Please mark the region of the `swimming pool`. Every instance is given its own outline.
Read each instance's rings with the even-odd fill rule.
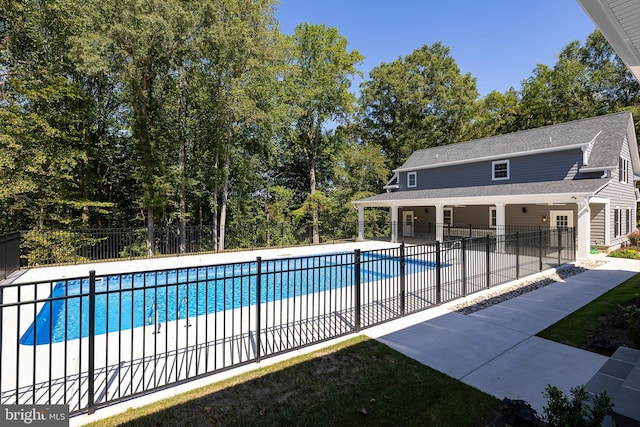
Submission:
[[[250,262],[204,267],[168,270],[131,274],[123,274],[97,277],[95,289],[95,335],[149,325],[155,325],[196,316],[249,306],[257,304],[258,263]],[[260,261],[260,303],[275,301],[352,286],[355,278],[354,254],[350,252],[306,257]],[[56,282],[51,294],[40,310],[35,320],[19,340],[22,345],[37,345],[68,341],[88,336],[89,322],[89,277],[76,280]],[[360,283],[397,276],[400,272],[400,262],[398,257],[372,252],[363,252],[360,256]],[[406,259],[404,271],[408,274],[434,269],[436,264],[429,261]]]

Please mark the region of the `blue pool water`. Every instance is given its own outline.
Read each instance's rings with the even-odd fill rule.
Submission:
[[[105,276],[96,280],[95,311],[95,335],[101,334],[190,317],[248,306],[256,304],[257,262],[122,275]],[[353,253],[315,257],[262,261],[261,266],[261,303],[269,302],[334,289],[351,286],[354,280]],[[50,297],[38,314],[35,321],[21,337],[20,343],[25,345],[46,344],[66,341],[88,336],[89,316],[89,279],[57,282]],[[373,253],[361,253],[361,282],[399,275],[399,261],[395,258]],[[435,264],[430,262],[410,260],[406,263],[406,273],[414,273],[435,268]]]

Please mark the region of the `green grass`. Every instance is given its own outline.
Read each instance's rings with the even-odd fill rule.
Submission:
[[[374,340],[363,337],[357,337],[331,347],[241,375],[225,381],[201,388],[97,422],[95,426],[275,426],[327,426],[331,425],[378,426],[430,425],[435,426],[481,426],[492,418],[500,404],[499,400],[419,363]]]
[[[603,322],[605,316],[619,309],[620,305],[624,306],[629,304],[629,302],[640,297],[640,274],[637,274],[621,284],[602,295],[590,303],[537,334],[537,336],[576,347],[581,347],[598,328]]]

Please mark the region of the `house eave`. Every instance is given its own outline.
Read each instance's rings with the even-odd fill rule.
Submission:
[[[579,143],[581,144],[576,144],[557,147],[554,147],[524,151],[495,155],[478,158],[465,159],[428,165],[409,167],[401,167],[393,170],[394,173],[422,170],[473,163],[519,157],[563,151],[578,149],[585,150],[589,145],[589,143]]]
[[[579,172],[584,173],[594,172],[598,172],[611,171],[617,169],[617,166],[607,166],[603,167],[583,167],[579,168]]]

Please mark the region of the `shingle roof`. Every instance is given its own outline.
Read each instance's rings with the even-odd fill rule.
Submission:
[[[620,149],[625,137],[628,123],[632,120],[630,111],[611,114],[533,129],[454,144],[415,151],[398,170],[411,170],[423,167],[432,167],[449,163],[492,157],[498,157],[538,150],[555,149],[583,144],[587,144],[597,136],[590,155],[588,168],[613,167],[617,166]]]
[[[483,186],[430,189],[407,191],[389,192],[359,200],[357,203],[396,201],[424,199],[458,198],[460,202],[464,203],[463,197],[483,197],[520,195],[524,194],[533,195],[585,194],[594,195],[611,180],[609,179],[585,179],[581,180],[566,180],[524,183],[506,184]]]

